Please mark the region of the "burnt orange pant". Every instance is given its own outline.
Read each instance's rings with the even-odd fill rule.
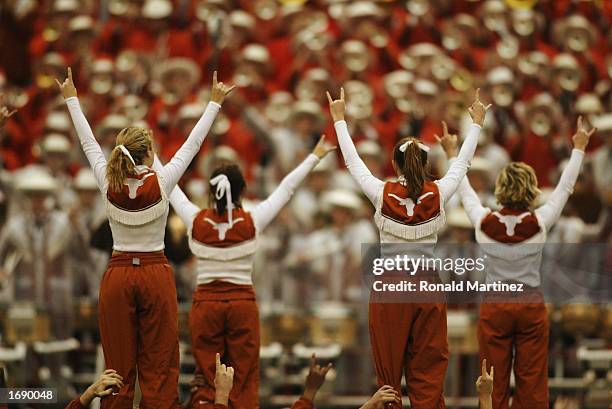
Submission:
[[[496,303],[489,297],[481,304],[478,331],[480,359],[486,358],[495,368],[495,376],[492,400],[494,409],[508,409],[510,394],[510,374],[513,367],[516,381],[516,389],[512,405],[512,409],[545,409],[549,407],[547,370],[549,325],[546,307],[543,303],[541,294],[530,295],[540,302],[523,302],[518,299],[514,302]]]
[[[443,388],[448,362],[448,351],[446,309],[446,303],[369,303],[369,328],[371,345],[373,353],[376,373],[379,386],[390,385],[401,394],[401,376],[405,374],[409,398],[413,409],[440,409],[445,408]],[[394,404],[387,407],[402,408],[400,404]]]
[[[173,272],[162,251],[154,253],[122,253],[113,255],[101,283],[99,303],[99,323],[106,368],[114,369],[123,377],[124,387],[101,400],[102,409],[132,408],[136,375],[138,370],[138,380],[142,393],[141,408],[176,408],[178,404],[179,349],[178,336],[178,316],[176,292]]]
[[[193,408],[212,408],[214,401],[215,354],[220,353],[222,362],[234,368],[234,382],[229,398],[229,409],[259,409],[259,356],[260,342],[258,309],[253,288],[249,285],[237,285],[221,281],[215,281],[209,284],[199,285],[195,292],[189,319],[193,351],[199,371],[205,376],[205,386],[199,387],[192,398]]]

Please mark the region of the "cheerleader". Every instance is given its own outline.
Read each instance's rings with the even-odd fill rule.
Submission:
[[[492,398],[494,407],[498,409],[508,409],[510,396],[510,371],[514,368],[516,387],[512,408],[527,409],[544,409],[549,407],[547,369],[549,325],[547,313],[542,294],[539,289],[541,256],[547,233],[559,218],[577,180],[589,140],[596,130],[586,131],[582,128],[582,118],[579,117],[573,141],[574,148],[557,186],[544,205],[534,209],[533,205],[539,193],[536,176],[533,168],[523,162],[512,162],[503,169],[496,179],[495,196],[502,208],[498,211],[483,207],[477,195],[465,177],[458,190],[463,205],[476,232],[476,239],[488,257],[486,283],[503,282],[523,284],[523,292],[518,295],[488,293],[480,307],[478,334],[481,361],[486,357],[497,370]],[[449,156],[455,154],[450,146],[446,151]]]
[[[189,201],[179,187],[175,188],[170,197],[171,204],[188,228],[188,233],[190,249],[197,258],[197,287],[194,293],[189,322],[193,351],[198,367],[203,373],[206,385],[197,389],[192,399],[193,407],[211,407],[214,400],[214,386],[215,363],[213,359],[217,351],[221,351],[223,361],[235,368],[235,383],[229,398],[231,409],[258,409],[259,373],[259,317],[251,277],[254,254],[257,248],[258,236],[289,200],[297,187],[321,159],[332,150],[325,142],[323,135],[312,152],[297,168],[287,175],[270,197],[249,211],[241,208],[241,197],[245,189],[245,179],[236,164],[223,164],[211,173],[211,208],[201,209]]]
[[[169,206],[168,197],[198,151],[218,112],[225,97],[233,88],[217,82],[215,71],[210,101],[206,110],[183,145],[167,165],[151,169],[154,157],[152,131],[136,127],[125,128],[117,136],[116,145],[107,161],[81,110],[70,67],[67,78],[62,85],[57,81],[63,95],[85,154],[92,168],[105,203],[113,238],[113,254],[101,283],[98,308],[100,332],[106,366],[115,369],[123,379],[124,386],[102,399],[101,408],[132,408],[136,373],[142,392],[142,406],[158,408],[175,408],[178,404],[179,353],[176,292],[173,272],[164,254],[164,235]]]
[[[374,177],[359,156],[352,141],[344,117],[345,107],[344,92],[342,88],[340,100],[335,100],[327,93],[331,112],[341,151],[349,171],[376,209],[374,220],[380,232],[380,241],[384,244],[403,244],[402,253],[415,257],[432,257],[437,238],[437,233],[445,224],[444,202],[450,198],[465,175],[475,150],[486,111],[490,106],[483,105],[476,90],[476,100],[468,110],[473,121],[459,155],[443,178],[433,182],[426,180],[426,169],[429,147],[413,137],[402,138],[394,147],[392,164],[398,176],[398,181],[386,183]],[[388,384],[401,394],[401,375],[405,373],[411,408],[422,409],[444,408],[443,386],[448,360],[446,305],[443,301],[422,303],[415,302],[405,303],[376,302],[376,298],[371,296],[369,308],[369,333],[379,387]],[[444,123],[445,133],[443,138],[436,138],[442,143],[456,145],[457,136],[448,134]],[[391,403],[392,408],[401,408],[401,403]],[[382,246],[383,255],[390,247]],[[439,281],[437,277],[430,278]]]

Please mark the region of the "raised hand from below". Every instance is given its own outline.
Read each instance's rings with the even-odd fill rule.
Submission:
[[[313,352],[311,359],[311,363],[308,374],[306,378],[305,384],[305,388],[303,396],[313,402],[316,394],[325,381],[325,377],[333,365],[329,362],[327,365],[322,367],[316,363],[316,356]]]
[[[233,386],[234,369],[231,367],[221,363],[220,359],[220,355],[221,354],[217,353],[215,359],[216,365],[216,369],[214,382],[215,388],[215,404],[220,404],[228,406],[229,395]]]
[[[491,366],[490,372],[487,372],[487,360],[483,358],[481,370],[481,374],[478,378],[476,382],[476,387],[478,394],[481,409],[492,409],[492,396],[494,381],[494,368],[495,367]]]

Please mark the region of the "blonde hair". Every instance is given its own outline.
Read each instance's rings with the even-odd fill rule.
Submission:
[[[511,162],[501,171],[496,180],[495,187],[495,195],[498,202],[505,207],[517,209],[521,209],[530,207],[540,193],[536,175],[534,169],[530,166],[522,162]]]
[[[152,146],[152,136],[151,131],[143,128],[135,127],[128,127],[119,132],[116,139],[116,146],[113,150],[107,165],[107,179],[110,191],[118,192],[122,189],[126,178],[136,173],[135,166],[142,164]],[[127,149],[134,160],[135,164],[130,159],[118,146],[122,145]]]

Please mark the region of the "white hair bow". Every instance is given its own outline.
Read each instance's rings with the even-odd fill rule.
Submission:
[[[126,155],[133,164],[135,167],[136,165],[136,164],[128,149],[123,145],[122,144],[116,146],[115,149],[118,148],[121,150],[124,155]]]
[[[401,145],[400,144],[399,150],[404,153],[409,145],[413,143],[413,141],[411,140],[409,140],[407,141]],[[430,148],[426,145],[422,143],[418,142],[418,145],[420,149],[427,153],[429,152]]]
[[[230,182],[228,178],[225,174],[221,174],[209,180],[212,186],[216,186],[215,198],[219,201],[225,193],[226,201],[226,207],[228,214],[228,223],[231,227],[233,222],[232,214],[232,210],[234,207],[232,199],[231,190],[231,186]]]

